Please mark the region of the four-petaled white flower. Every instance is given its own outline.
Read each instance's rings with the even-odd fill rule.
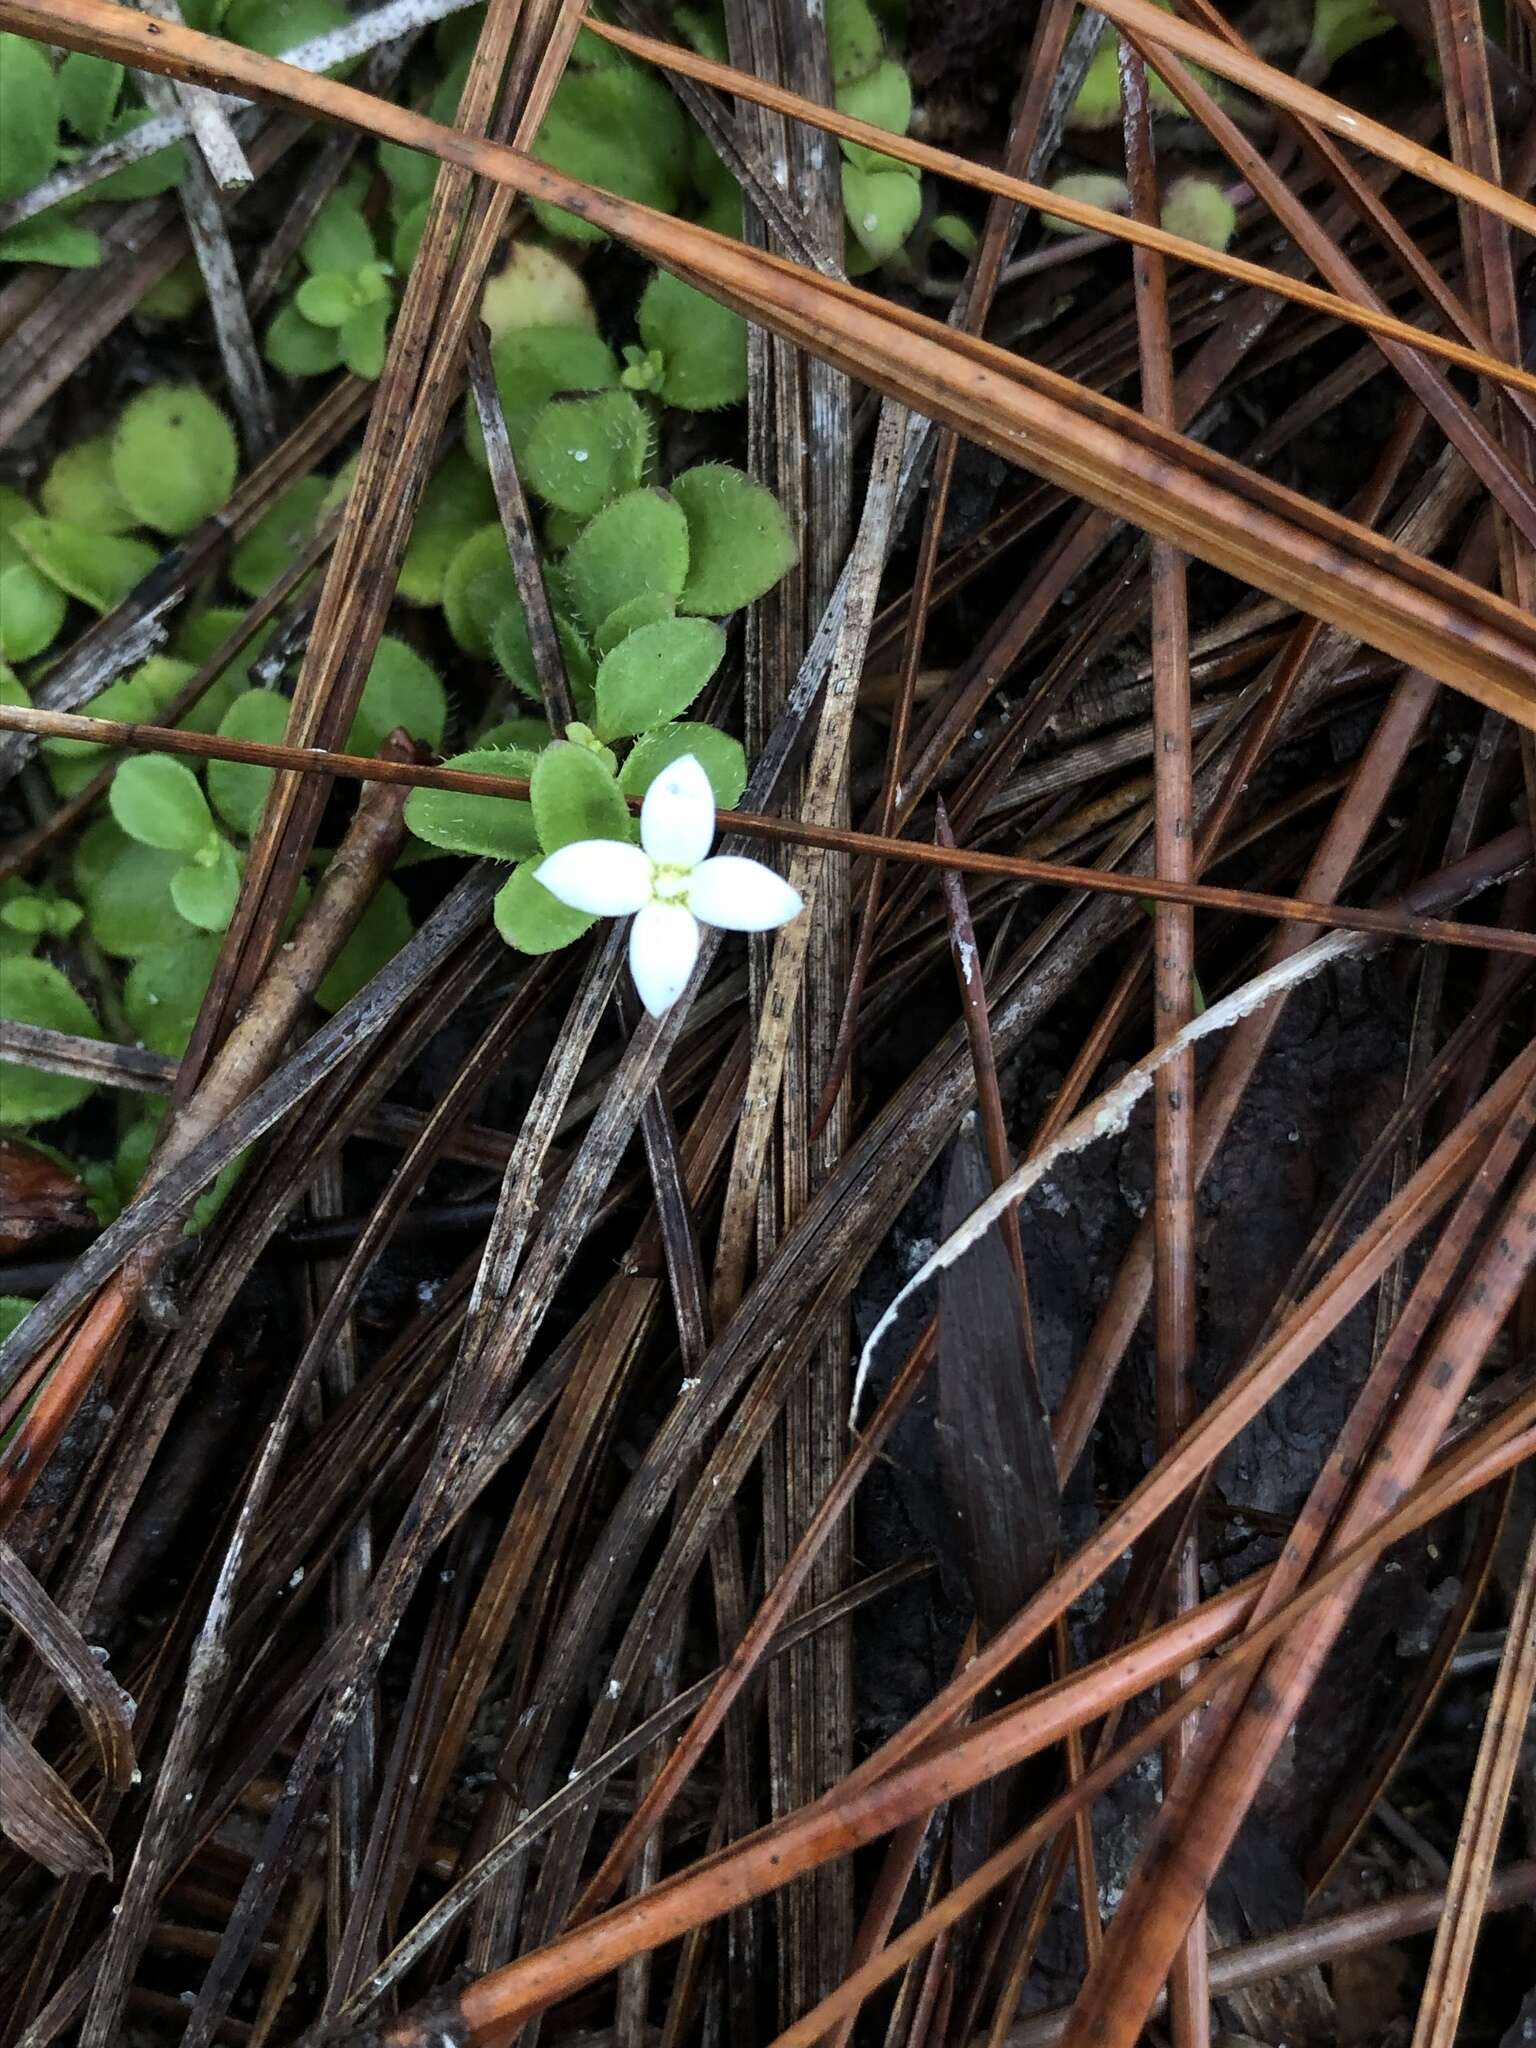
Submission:
[[[640,998],[653,1018],[662,1016],[685,989],[698,955],[700,922],[733,931],[762,932],[789,923],[804,908],[800,894],[768,867],[747,857],[708,854],[715,835],[715,797],[698,758],[686,754],[664,769],[650,785],[641,807],[639,847],[609,838],[572,842],[544,858],[535,876],[558,900],[579,911],[602,916],[635,915],[629,942],[629,964]]]

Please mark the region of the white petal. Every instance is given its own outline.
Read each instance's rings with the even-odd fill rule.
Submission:
[[[660,865],[692,868],[705,858],[714,839],[716,827],[714,797],[708,778],[697,758],[690,754],[678,758],[660,773],[649,786],[641,808],[640,839],[647,854]]]
[[[772,870],[754,859],[723,854],[701,862],[690,879],[686,900],[690,909],[702,921],[718,928],[748,932],[772,930],[791,921],[804,908],[800,894]]]
[[[535,871],[536,879],[564,904],[577,910],[600,916],[618,916],[638,911],[650,896],[653,872],[652,861],[638,848],[618,840],[598,839],[572,842],[546,857]]]
[[[699,926],[693,915],[679,903],[649,902],[639,911],[630,930],[629,957],[631,972],[645,1009],[655,1018],[664,1014],[682,993],[693,970],[700,944]]]

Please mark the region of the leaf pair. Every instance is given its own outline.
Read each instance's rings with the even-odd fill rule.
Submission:
[[[232,914],[239,888],[240,866],[234,849],[216,825],[196,776],[180,761],[168,755],[134,755],[120,766],[108,791],[112,815],[123,832],[143,846],[180,857],[170,880],[170,896],[177,910],[190,923],[212,933],[224,930]]]
[[[271,365],[290,376],[321,375],[343,364],[357,376],[374,380],[382,371],[393,299],[393,266],[379,259],[372,230],[357,203],[343,192],[326,201],[300,248],[300,258],[308,274],[290,301],[278,310],[267,330],[263,349]]]

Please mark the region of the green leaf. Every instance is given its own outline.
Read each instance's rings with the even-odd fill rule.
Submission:
[[[156,565],[159,558],[155,548],[136,539],[90,533],[58,521],[37,518],[20,521],[11,529],[11,536],[38,570],[63,590],[102,613],[113,610]]]
[[[373,233],[360,207],[339,193],[331,196],[321,208],[300,247],[301,260],[313,277],[332,272],[349,276],[376,259],[376,250]]]
[[[62,117],[75,132],[89,142],[101,142],[117,106],[125,74],[122,64],[81,52],[72,52],[65,57],[56,74]]]
[[[826,11],[827,45],[833,83],[840,88],[866,75],[879,62],[885,43],[879,24],[866,0],[827,0]]]
[[[542,703],[542,690],[525,618],[520,602],[512,601],[497,616],[491,631],[492,651],[498,666],[519,691],[534,703]],[[568,684],[577,710],[590,706],[595,678],[594,661],[579,631],[570,621],[557,613],[553,617]]]
[[[9,661],[25,661],[42,652],[54,641],[63,623],[67,607],[66,594],[17,548],[0,541],[0,656]]]
[[[342,346],[338,329],[319,326],[305,319],[291,301],[279,309],[268,327],[263,345],[265,359],[285,376],[303,377],[325,374],[339,366],[342,359]]]
[[[654,276],[640,299],[638,327],[646,348],[660,355],[663,366],[661,393],[668,403],[689,410],[711,409],[738,403],[747,391],[747,329],[741,316],[663,270]]]
[[[213,848],[215,856],[211,862],[189,861],[171,877],[171,895],[177,909],[190,923],[208,932],[223,932],[232,917],[239,891],[241,869],[234,848],[220,837]]]
[[[314,325],[332,328],[341,328],[357,309],[359,300],[351,274],[327,272],[310,276],[297,289],[293,303],[304,318]]]
[[[379,377],[385,361],[391,308],[388,300],[384,299],[361,306],[347,318],[340,330],[343,360],[354,375],[370,380]]]
[[[493,913],[498,932],[507,943],[525,954],[540,955],[560,949],[581,937],[597,920],[591,915],[577,911],[559,901],[535,878],[535,860],[519,866],[494,897]]]
[[[192,855],[205,847],[214,828],[203,791],[192,771],[182,762],[166,755],[135,755],[121,764],[108,791],[111,813],[123,831],[143,845]]]
[[[136,673],[115,680],[82,707],[84,715],[105,719],[151,722],[153,718],[153,700],[140,675]],[[75,763],[83,764],[87,771],[74,786],[81,786],[110,759],[115,757],[115,750],[97,741],[49,736],[40,742],[40,750],[49,765]]]
[[[40,498],[45,515],[89,532],[117,535],[133,527],[137,522],[118,491],[113,475],[110,440],[105,435],[91,438],[59,454],[41,485]]]
[[[515,718],[496,722],[475,739],[476,750],[516,748],[533,755],[552,742],[553,735],[544,720],[537,718]]]
[[[733,809],[745,790],[747,775],[745,753],[739,741],[709,724],[681,721],[647,733],[638,740],[625,761],[619,775],[620,788],[627,798],[643,798],[654,778],[683,755],[691,754],[698,759],[709,780],[717,808]]]
[[[529,434],[523,463],[528,484],[547,502],[578,517],[589,517],[620,493],[635,489],[641,481],[650,447],[650,420],[636,399],[626,390],[611,390],[591,396],[553,399],[536,420]]]
[[[205,287],[195,259],[188,257],[176,265],[141,297],[135,310],[138,318],[170,322],[185,319],[198,308],[206,296]]]
[[[314,530],[329,487],[326,479],[316,476],[303,477],[270,507],[236,551],[229,568],[229,579],[242,594],[253,599],[262,596],[286,569]]]
[[[0,202],[27,192],[53,169],[59,150],[59,92],[52,67],[40,45],[9,33],[0,35]]]
[[[979,246],[979,238],[973,226],[961,216],[953,213],[944,213],[935,217],[931,224],[933,236],[961,257],[968,261],[974,256]]]
[[[136,960],[123,984],[123,1008],[127,1021],[139,1040],[152,1050],[175,1058],[185,1050],[221,950],[218,938],[199,932],[188,932],[175,943],[155,947]]]
[[[212,606],[185,616],[172,638],[171,651],[175,657],[195,667],[203,666],[243,620],[245,613],[232,607]],[[216,730],[237,691],[250,687],[250,668],[270,641],[273,628],[270,623],[258,630],[222,672],[220,681],[184,723],[194,730]],[[218,709],[209,714],[202,710],[212,697]],[[210,722],[204,725],[201,718],[208,717]]]
[[[95,1039],[103,1037],[95,1015],[62,972],[41,958],[11,958],[0,961],[0,1018]],[[91,1082],[45,1072],[10,1062],[0,1062],[0,1127],[23,1128],[62,1116],[79,1106],[94,1090]]]
[[[600,337],[584,327],[540,327],[508,331],[492,347],[492,363],[513,452],[521,459],[533,423],[551,398],[561,393],[617,388],[620,371],[612,351]],[[477,465],[485,466],[484,441],[476,406],[470,401],[465,406],[465,443]]]
[[[902,247],[920,217],[922,203],[920,179],[909,167],[868,169],[846,161],[841,168],[842,192],[846,218],[858,244],[875,263],[886,261]]]
[[[847,115],[898,135],[906,135],[912,115],[912,90],[908,74],[899,63],[887,57],[861,77],[838,88],[835,97],[837,108]]]
[[[431,210],[431,197],[425,197],[399,215],[391,245],[391,256],[397,274],[407,275],[414,264]],[[429,174],[432,168],[431,159],[426,159]]]
[[[733,612],[773,587],[799,557],[783,511],[771,493],[728,465],[714,464],[690,469],[674,480],[671,491],[684,511],[691,548],[689,573],[679,600],[679,611],[719,617]]]
[[[0,1342],[5,1341],[18,1329],[36,1303],[34,1299],[17,1295],[0,1295]]]
[[[485,660],[491,654],[491,629],[508,605],[519,603],[515,579],[503,529],[494,521],[479,529],[460,545],[451,559],[444,578],[442,601],[450,631],[458,645],[467,653]]]
[[[562,569],[579,616],[593,629],[633,598],[659,593],[676,598],[684,588],[689,566],[688,522],[675,498],[658,488],[627,493],[606,507],[584,528],[566,556]]]
[[[546,854],[575,841],[597,838],[633,841],[635,828],[616,779],[593,751],[567,741],[556,741],[536,756],[530,778],[530,796],[539,845]]]
[[[583,69],[573,60],[562,77],[534,147],[534,156],[569,174],[667,213],[676,211],[687,171],[687,127],[675,98],[659,80],[627,63],[614,65],[605,54]],[[548,231],[577,241],[601,241],[603,232],[568,212],[536,202],[534,212]]]
[[[1208,179],[1193,176],[1175,180],[1165,194],[1161,209],[1161,224],[1168,232],[1223,252],[1231,242],[1237,228],[1237,208],[1223,189]]]
[[[1062,196],[1116,212],[1128,211],[1130,202],[1129,189],[1123,177],[1107,172],[1071,173],[1055,180],[1051,189]],[[1064,216],[1041,212],[1041,225],[1047,232],[1065,235],[1077,235],[1085,231],[1081,226]]]
[[[528,858],[540,851],[531,808],[526,800],[462,794],[457,791],[416,788],[407,799],[404,818],[411,831],[428,844],[447,851],[511,861]],[[522,778],[531,777],[537,756],[517,749],[478,748],[449,759],[444,766],[466,772]]]
[[[627,637],[641,628],[674,618],[676,614],[676,599],[671,595],[658,592],[642,593],[618,606],[595,630],[595,647],[600,657],[610,654]]]
[[[166,723],[170,701],[196,671],[194,663],[156,654],[142,665],[134,676],[148,696],[154,722]],[[234,684],[224,677],[214,681],[196,702],[174,722],[179,729],[209,733],[215,732],[235,693]]]
[[[344,25],[349,17],[336,0],[231,0],[221,24],[225,38],[274,57]]]
[[[462,447],[451,451],[427,486],[418,509],[397,585],[399,597],[414,604],[440,604],[448,566],[458,549],[478,529],[496,518],[496,503],[488,477]]]
[[[1344,55],[1361,44],[1389,32],[1397,25],[1394,18],[1371,0],[1316,0],[1310,42],[1299,74],[1312,82],[1324,76]]]
[[[412,936],[413,926],[405,898],[395,882],[385,879],[368,903],[358,923],[316,991],[316,1002],[328,1015],[341,1008],[390,962]]]
[[[691,617],[666,620],[639,628],[621,641],[600,663],[597,679],[597,731],[604,740],[632,736],[673,720],[693,702],[724,658],[725,633],[709,619]]]
[[[142,522],[168,535],[184,535],[225,502],[234,486],[239,456],[233,428],[225,414],[196,386],[161,386],[144,392],[126,408],[111,440],[113,474],[123,499]]]
[[[39,263],[67,269],[95,268],[103,261],[103,246],[97,233],[66,218],[59,208],[51,208],[0,233],[0,261],[19,263]]]
[[[180,183],[185,173],[186,161],[182,144],[174,143],[155,151],[146,158],[125,165],[92,187],[91,197],[95,200],[129,201],[160,195]],[[116,141],[132,133],[154,117],[150,109],[141,105],[122,107],[108,123],[106,141]]]
[[[244,837],[253,836],[276,771],[253,764],[210,760],[206,770],[209,799],[224,822]],[[271,690],[252,689],[235,698],[218,727],[222,737],[272,744],[282,743],[291,706],[288,699]]]
[[[436,749],[441,745],[448,712],[444,687],[435,672],[409,645],[394,637],[381,638],[364,687],[357,714],[348,733],[346,750],[356,754],[377,755],[389,734],[399,727]]]

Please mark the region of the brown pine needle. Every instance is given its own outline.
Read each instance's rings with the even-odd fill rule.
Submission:
[[[747,811],[717,811],[719,830],[782,844],[800,845],[994,877],[1274,918],[1285,922],[1364,932],[1536,957],[1536,933],[1466,923],[1387,908],[1344,907],[1258,892],[1063,864],[813,824]],[[355,780],[385,782],[514,800],[528,798],[530,784],[524,779],[273,744],[131,722],[44,711],[33,707],[0,705],[0,728],[37,734]],[[1529,836],[1517,828],[1481,851],[1476,881],[1482,887],[1522,869],[1530,859]]]

